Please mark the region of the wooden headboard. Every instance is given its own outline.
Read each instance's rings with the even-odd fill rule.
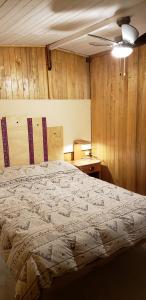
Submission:
[[[47,127],[47,122],[45,117],[40,118],[28,118],[24,116],[19,117],[13,116],[11,117],[3,117],[0,121],[0,168],[4,167],[19,165],[32,164],[36,164],[44,161],[60,159],[63,160],[63,126],[51,127]]]

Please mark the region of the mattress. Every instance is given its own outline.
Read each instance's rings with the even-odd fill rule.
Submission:
[[[51,288],[55,279],[63,278],[68,274],[77,273],[83,270],[89,265],[105,259],[116,254],[119,250],[130,247],[146,239],[146,197],[131,192],[98,179],[92,178],[87,175],[68,163],[58,161],[54,161],[37,165],[7,168],[1,171],[0,178],[0,251],[7,265],[16,278],[16,282],[15,295],[17,299],[31,300],[39,298],[43,290]]]

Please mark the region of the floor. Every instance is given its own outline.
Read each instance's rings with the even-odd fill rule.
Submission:
[[[146,244],[129,251],[121,255],[111,262],[104,266],[89,274],[80,280],[76,281],[71,284],[65,290],[57,290],[49,300],[83,300],[146,300]],[[4,266],[4,262],[0,258],[0,300],[13,300],[14,285],[14,281],[12,281],[12,278],[8,271]]]
[[[103,267],[87,275],[84,279],[72,284],[67,288],[65,292],[60,290],[55,293],[53,300],[68,300],[66,299],[73,300],[81,299],[88,300],[146,300],[146,245],[145,245],[129,251],[121,255]]]

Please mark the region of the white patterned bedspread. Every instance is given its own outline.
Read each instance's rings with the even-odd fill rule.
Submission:
[[[34,166],[7,168],[0,172],[0,209],[1,253],[10,269],[14,274],[16,278],[16,293],[17,299],[33,300],[39,298],[41,289],[50,287],[55,277],[63,276],[65,273],[79,270],[88,264],[116,253],[119,249],[133,245],[146,238],[146,197],[139,195],[97,179],[89,177],[70,164],[58,161],[56,161]]]

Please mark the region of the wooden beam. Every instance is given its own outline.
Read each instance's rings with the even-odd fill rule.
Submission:
[[[45,49],[46,53],[46,59],[47,67],[48,71],[51,71],[52,67],[51,51],[49,48],[49,45],[47,45]]]
[[[131,8],[127,9],[124,10],[117,13],[113,16],[104,20],[100,21],[102,22],[95,23],[67,37],[58,41],[54,42],[51,44],[49,44],[49,49],[51,50],[56,49],[72,41],[80,38],[90,33],[103,27],[108,25],[109,23],[116,22],[118,18],[129,15],[132,16],[133,14],[138,8],[141,3],[142,3],[146,1],[142,1],[140,2]]]

